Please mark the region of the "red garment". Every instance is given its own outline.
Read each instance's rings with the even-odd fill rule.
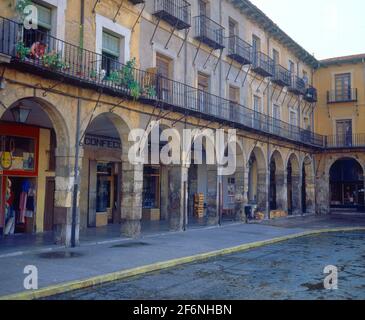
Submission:
[[[8,200],[7,201],[7,205],[8,203],[9,207],[11,207],[14,201],[15,197],[14,193],[11,191],[10,194],[10,196]]]
[[[25,223],[25,218],[26,206],[27,198],[28,194],[26,192],[22,192],[20,196],[19,207],[20,212],[19,221],[21,223]]]

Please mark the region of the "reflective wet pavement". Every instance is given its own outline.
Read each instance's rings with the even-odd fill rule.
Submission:
[[[306,299],[365,299],[365,232],[343,232],[300,238],[244,252],[212,259],[202,263],[191,264],[142,276],[136,277],[91,288],[72,292],[52,297],[47,299]],[[335,265],[338,269],[338,290],[324,290],[323,281],[326,275],[322,272],[327,265]]]

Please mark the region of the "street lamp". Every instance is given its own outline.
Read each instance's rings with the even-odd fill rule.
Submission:
[[[23,107],[21,104],[20,106],[14,107],[11,110],[13,117],[15,122],[22,123],[26,123],[27,120],[31,111],[31,109]]]

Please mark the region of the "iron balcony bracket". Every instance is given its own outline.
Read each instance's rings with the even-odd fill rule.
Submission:
[[[142,14],[144,11],[146,4],[147,3],[144,3],[142,9],[139,14],[133,26],[131,32],[132,30],[132,34],[134,32],[135,28],[139,21],[142,15]]]
[[[118,9],[113,19],[114,24],[116,22],[116,18],[119,16],[121,8],[122,8],[124,1],[125,0],[121,0],[120,5],[119,3]]]
[[[169,37],[165,45],[165,49],[167,50],[168,49],[168,45],[176,29],[178,24],[178,19],[177,21],[171,30],[170,33]]]
[[[203,69],[206,69],[208,67],[206,66],[214,50],[215,49],[211,49],[211,51],[210,51],[208,56],[203,66]]]
[[[183,41],[178,52],[177,57],[180,57],[181,52],[187,40],[189,32],[190,32],[190,28],[186,30],[185,31],[185,36]]]
[[[220,62],[222,58],[223,53],[223,49],[221,49],[220,52],[220,54],[218,59],[215,65],[214,70],[214,74],[216,71],[217,67]]]
[[[154,37],[156,33],[157,29],[159,26],[161,19],[162,18],[158,18],[157,24],[155,26],[154,31],[150,40],[150,44],[152,45],[154,44],[153,39],[154,41]]]
[[[95,0],[94,7],[93,5],[92,13],[95,14],[96,8],[100,1],[101,3],[101,0]]]

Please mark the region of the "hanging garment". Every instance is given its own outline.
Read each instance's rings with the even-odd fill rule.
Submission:
[[[26,208],[25,217],[32,218],[35,210],[34,199],[34,192],[29,192],[26,203]]]
[[[22,191],[24,192],[21,192],[19,204],[19,223],[25,223],[25,218],[26,206],[28,194],[27,193],[27,192]]]

